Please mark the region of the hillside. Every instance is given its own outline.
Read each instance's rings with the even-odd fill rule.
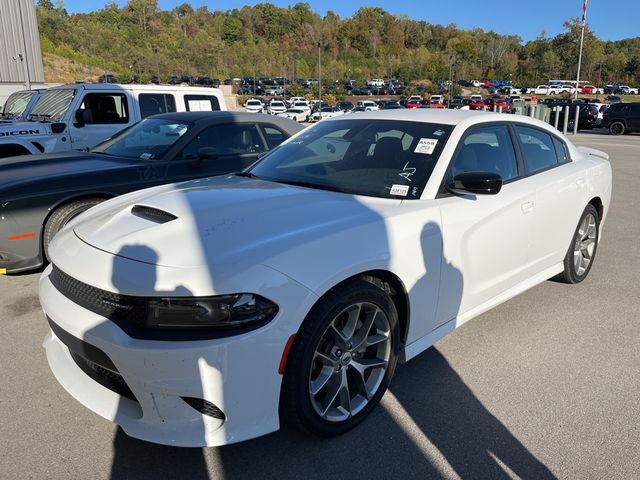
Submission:
[[[354,78],[360,80],[370,77],[394,77],[409,81],[420,79],[438,80],[448,78],[450,62],[455,62],[454,78],[503,78],[522,84],[536,84],[552,78],[574,78],[580,25],[577,19],[568,19],[564,32],[554,37],[542,36],[524,44],[518,36],[498,34],[480,29],[464,30],[452,25],[443,26],[393,15],[378,7],[362,7],[352,17],[342,18],[329,11],[323,18],[303,2],[284,9],[267,3],[225,11],[212,11],[205,7],[194,9],[186,3],[171,10],[160,10],[157,0],[131,0],[121,8],[113,3],[90,13],[69,15],[60,2],[53,4],[51,0],[39,0],[37,10],[43,50],[48,60],[45,66],[47,80],[78,79],[77,75],[96,75],[105,70],[116,74],[123,82],[135,74],[145,81],[158,71],[165,82],[171,75],[208,75],[213,77],[264,76],[310,77],[316,75],[319,44],[322,56],[323,80]],[[611,82],[640,83],[640,38],[611,42],[601,41],[587,28],[583,61],[583,78],[599,83]],[[72,61],[68,66],[61,59]]]

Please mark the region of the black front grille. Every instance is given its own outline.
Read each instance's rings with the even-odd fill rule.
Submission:
[[[78,281],[53,265],[52,271],[49,278],[53,285],[65,296],[77,304],[95,313],[117,322],[121,321],[139,327],[144,327],[147,316],[147,298],[141,297],[129,296],[103,290]]]
[[[226,415],[214,404],[206,400],[197,398],[189,397],[181,397],[187,404],[202,414],[224,421],[226,420]]]
[[[132,400],[137,401],[133,393],[122,377],[118,372],[107,369],[96,363],[83,357],[70,349],[71,356],[77,365],[91,378],[98,383],[110,390],[120,395],[128,398]]]

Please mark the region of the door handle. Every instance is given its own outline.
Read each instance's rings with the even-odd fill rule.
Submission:
[[[526,202],[521,205],[522,212],[525,214],[527,214],[533,211],[534,207],[534,203],[533,201],[530,201]]]

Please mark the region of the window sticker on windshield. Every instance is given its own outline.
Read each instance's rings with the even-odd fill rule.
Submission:
[[[417,169],[413,167],[409,167],[409,162],[407,162],[404,167],[402,173],[401,171],[398,175],[404,178],[408,181],[410,182],[412,181],[411,176],[416,173]]]
[[[414,153],[426,154],[429,155],[433,153],[438,142],[438,140],[436,139],[425,138],[421,138],[418,143],[414,151]]]
[[[390,193],[391,195],[406,196],[407,196],[410,187],[407,185],[399,185],[393,184],[391,188]]]
[[[147,160],[151,158],[152,158],[153,154],[149,153],[144,153],[140,155],[140,158],[143,160]]]

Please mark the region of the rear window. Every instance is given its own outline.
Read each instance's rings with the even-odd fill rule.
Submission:
[[[212,95],[184,95],[184,99],[185,105],[187,111],[219,111],[220,109],[219,101],[217,97]]]
[[[170,112],[176,112],[175,97],[171,94],[156,94],[144,93],[139,95],[139,103],[141,114],[141,118],[145,118],[151,115]]]

